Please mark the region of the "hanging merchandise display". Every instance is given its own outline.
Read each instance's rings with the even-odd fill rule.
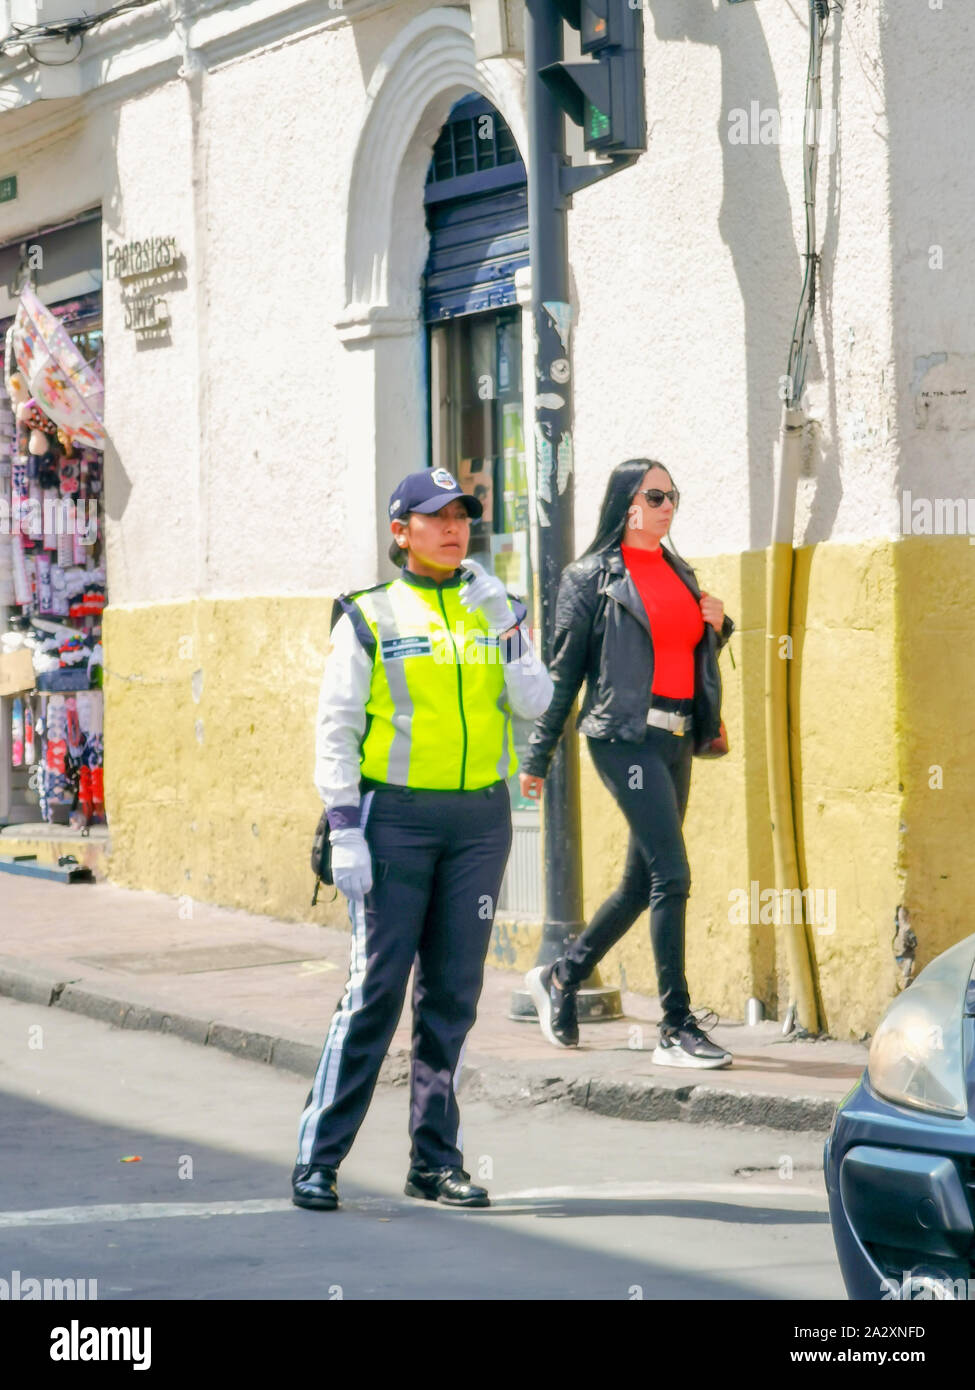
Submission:
[[[0,636],[0,655],[23,672],[29,651],[33,673],[31,688],[18,689],[2,702],[10,727],[10,766],[24,770],[44,821],[80,828],[104,822],[101,616],[107,600],[102,510],[103,390],[100,371],[84,357],[64,326],[28,285],[22,290],[18,312],[4,340],[4,390],[0,398],[0,480],[10,522],[6,548],[0,555],[0,606],[8,610],[8,630]]]
[[[104,432],[102,422],[104,389],[100,374],[85,359],[61,323],[41,302],[28,284],[23,288],[13,330],[13,347],[17,363],[30,394],[49,418],[79,445],[87,445],[100,450],[104,449]]]

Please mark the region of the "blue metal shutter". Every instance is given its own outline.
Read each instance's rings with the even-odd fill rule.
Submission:
[[[480,97],[467,97],[456,103],[437,143],[424,194],[430,243],[424,278],[424,316],[428,323],[515,304],[515,270],[530,263],[526,171],[509,132],[498,112]],[[485,140],[476,137],[477,123],[490,115],[492,138]]]

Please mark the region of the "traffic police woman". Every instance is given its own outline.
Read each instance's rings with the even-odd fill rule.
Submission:
[[[348,1152],[364,1117],[402,1008],[410,969],[415,965],[409,1131],[413,1142],[406,1194],[455,1206],[488,1206],[488,1194],[463,1170],[455,1089],[464,1042],[474,1021],[497,899],[511,843],[510,803],[506,780],[517,768],[511,715],[534,720],[552,699],[552,681],[533,651],[523,625],[527,609],[476,562],[466,560],[471,520],[482,515],[481,501],[463,492],[449,472],[439,468],[406,476],[390,498],[391,558],[403,567],[398,579],[338,598],[318,710],[315,781],[329,816],[334,884],[347,896],[352,930],[350,974],[343,999],[335,1012],[301,1122],[292,1201],[302,1207],[328,1211],[337,1205],[336,1170]]]

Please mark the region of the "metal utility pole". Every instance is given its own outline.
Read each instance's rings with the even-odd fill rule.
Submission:
[[[596,72],[596,64],[563,67],[563,14],[579,28],[581,7],[570,0],[525,0],[525,62],[530,153],[528,182],[535,362],[534,446],[535,450],[539,575],[543,660],[550,660],[557,594],[562,571],[574,558],[571,313],[569,298],[567,214],[572,191],[614,172],[637,157],[631,152],[609,164],[570,168],[564,156],[563,107],[582,124],[584,111],[571,74]],[[546,780],[542,812],[545,906],[544,928],[537,964],[549,964],[584,927],[582,893],[579,743],[571,721],[557,748]],[[622,1016],[619,990],[605,987],[595,971],[578,992],[579,1017],[584,1023]],[[532,1018],[536,1010],[526,989],[513,991],[511,1017]],[[591,105],[584,114],[595,126]]]

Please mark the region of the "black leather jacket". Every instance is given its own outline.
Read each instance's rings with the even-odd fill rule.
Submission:
[[[545,713],[536,720],[520,770],[526,774],[544,777],[581,683],[586,680],[586,695],[576,727],[591,738],[638,743],[644,740],[652,687],[654,659],[650,628],[643,603],[618,546],[570,563],[562,574],[556,606],[555,630],[548,668],[554,684],[553,698]],[[717,656],[735,629],[732,620],[725,616],[720,636],[709,622],[695,651],[695,686],[692,730],[695,748],[718,736],[720,723],[721,685]],[[664,546],[664,557],[697,600],[702,596],[693,570]]]

